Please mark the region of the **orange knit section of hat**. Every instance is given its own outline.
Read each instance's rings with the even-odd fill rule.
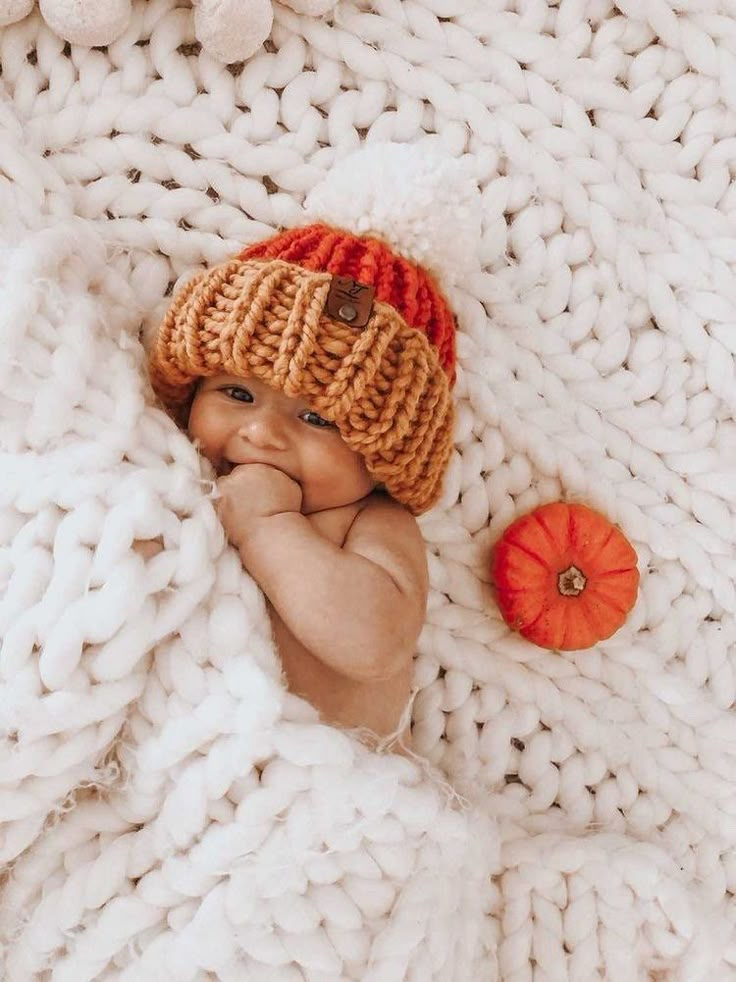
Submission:
[[[313,225],[288,230],[246,248],[239,256],[240,260],[259,259],[279,259],[313,271],[327,272],[339,276],[347,276],[376,289],[376,298],[394,307],[408,325],[424,333],[437,351],[440,363],[452,386],[456,375],[455,320],[447,301],[436,282],[426,270],[393,251],[388,245],[376,238],[357,236],[347,231],[322,224]]]

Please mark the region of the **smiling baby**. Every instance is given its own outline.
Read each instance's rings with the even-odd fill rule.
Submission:
[[[228,539],[267,598],[275,640],[289,689],[315,705],[325,723],[372,733],[377,740],[394,735],[408,748],[410,735],[402,716],[411,696],[413,655],[425,615],[428,586],[425,548],[415,517],[437,501],[451,450],[453,417],[454,323],[448,304],[430,274],[380,239],[317,223],[281,233],[191,280],[174,299],[149,358],[151,381],[163,404],[215,468],[219,515]]]

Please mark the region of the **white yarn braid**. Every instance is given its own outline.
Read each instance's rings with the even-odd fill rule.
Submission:
[[[727,2],[507,2],[502,8],[467,0],[339,4],[333,19],[308,19],[277,5],[271,44],[244,65],[224,68],[196,50],[190,5],[138,0],[128,33],[106,51],[65,47],[36,16],[0,32],[0,209],[5,221],[0,366],[0,727],[0,853],[11,868],[0,903],[6,979],[75,979],[422,979],[633,979],[736,979],[736,723],[736,424],[733,146],[736,135],[736,28]],[[442,505],[421,521],[430,552],[431,603],[416,665],[413,746],[498,820],[501,840],[467,854],[467,813],[450,809],[408,761],[373,755],[325,727],[282,690],[260,595],[226,549],[193,450],[145,400],[134,330],[141,310],[150,333],[177,278],[301,217],[301,202],[330,166],[365,140],[435,143],[466,162],[482,190],[482,271],[451,292],[460,321],[457,443]],[[584,501],[620,524],[637,549],[642,577],[640,600],[620,633],[591,651],[561,655],[536,649],[508,631],[497,613],[487,573],[489,547],[516,516],[556,498]],[[147,563],[129,549],[134,538],[164,535],[166,551]],[[483,895],[483,853],[495,871],[490,897]],[[16,252],[21,227],[38,231]],[[95,229],[112,248],[106,262]]]

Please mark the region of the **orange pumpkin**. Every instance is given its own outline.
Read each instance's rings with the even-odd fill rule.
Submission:
[[[609,637],[619,629],[636,601],[639,581],[636,553],[624,535],[602,515],[583,505],[557,502],[542,506],[513,523],[505,532],[495,548],[492,571],[502,615],[508,624],[540,647],[562,650],[583,649]]]

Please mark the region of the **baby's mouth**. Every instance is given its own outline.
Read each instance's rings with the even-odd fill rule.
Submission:
[[[216,467],[216,474],[218,478],[228,476],[237,466],[248,466],[243,462],[232,462],[226,459],[222,459]],[[279,470],[296,483],[301,486],[301,481],[294,475],[272,464],[266,464],[265,466],[273,467],[274,469]]]

